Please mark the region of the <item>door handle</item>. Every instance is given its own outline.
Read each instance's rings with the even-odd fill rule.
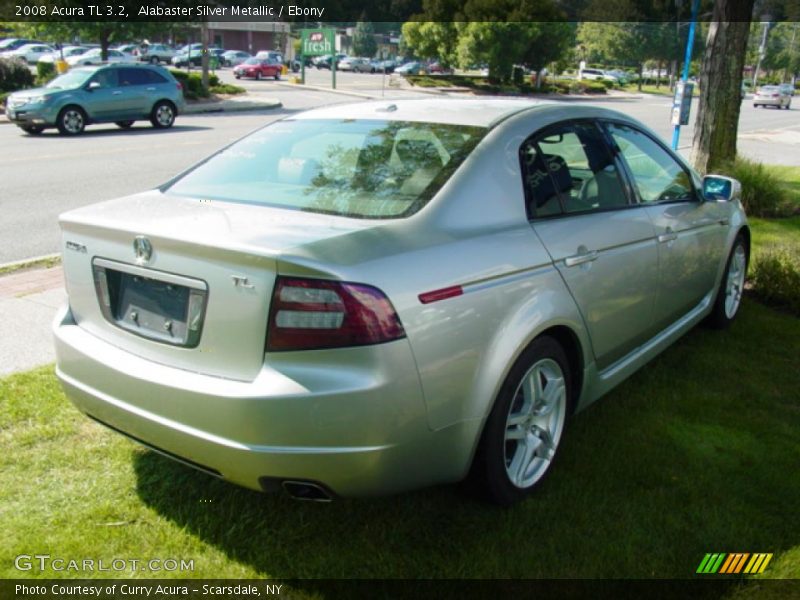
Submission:
[[[669,230],[663,234],[659,235],[657,239],[659,243],[666,243],[671,242],[677,239],[677,234]]]
[[[121,95],[122,93],[122,91],[114,91],[113,90],[112,95]]]
[[[154,91],[157,89],[154,87],[150,87],[146,88],[146,91]]]
[[[565,258],[564,261],[566,267],[571,267],[595,261],[599,256],[597,251],[591,251],[578,254]]]

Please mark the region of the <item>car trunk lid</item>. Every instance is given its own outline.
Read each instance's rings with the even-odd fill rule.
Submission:
[[[253,380],[263,364],[269,305],[275,282],[279,257],[287,250],[370,227],[370,222],[267,207],[176,197],[153,191],[71,211],[61,216],[65,276],[70,306],[77,324],[99,338],[148,360],[192,371],[239,380]]]

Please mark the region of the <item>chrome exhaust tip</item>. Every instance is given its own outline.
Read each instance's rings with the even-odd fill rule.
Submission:
[[[319,502],[331,502],[333,498],[330,492],[318,484],[306,481],[283,480],[282,486],[287,493],[294,499],[301,500]]]

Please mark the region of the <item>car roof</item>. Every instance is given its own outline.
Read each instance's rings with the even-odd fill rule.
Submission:
[[[336,105],[314,109],[291,117],[297,119],[367,119],[424,122],[471,126],[490,127],[497,122],[522,111],[543,105],[554,104],[550,102],[513,98],[470,99],[436,98],[376,101]]]

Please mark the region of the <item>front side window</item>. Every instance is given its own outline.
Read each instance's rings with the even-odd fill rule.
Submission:
[[[421,208],[442,186],[485,134],[486,128],[465,126],[393,121],[290,119],[273,124],[243,139],[199,166],[165,190],[169,194],[207,199],[258,204],[359,218],[391,218],[408,216]]]
[[[116,69],[105,69],[95,73],[90,82],[91,83],[96,83],[100,84],[100,88],[110,88],[118,86],[118,74]]]
[[[618,147],[632,175],[641,202],[648,203],[697,199],[688,173],[666,150],[646,134],[630,126],[616,123],[608,123],[607,128]]]
[[[535,218],[608,209],[627,206],[628,201],[612,155],[605,143],[600,132],[593,123],[572,123],[550,129],[543,135],[528,140],[521,149],[521,156],[529,216]]]

